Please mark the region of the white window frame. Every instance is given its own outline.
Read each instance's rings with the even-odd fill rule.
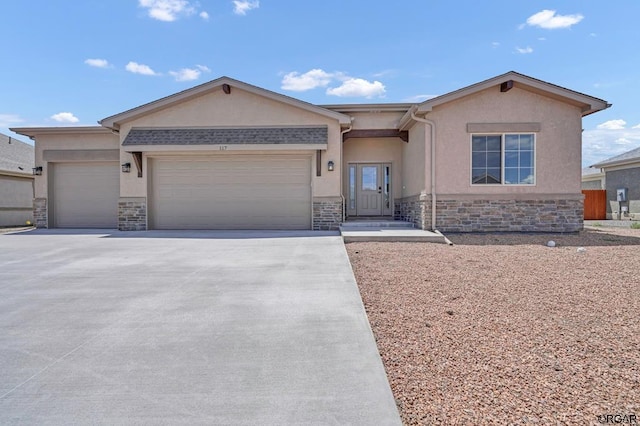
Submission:
[[[476,187],[502,187],[506,186],[511,187],[515,187],[519,186],[526,187],[535,187],[537,184],[537,134],[534,132],[510,132],[500,133],[485,132],[481,133],[474,133],[470,135],[469,144],[469,151],[470,155],[469,160],[469,169],[470,173],[469,177],[471,186]],[[509,135],[529,135],[533,136],[533,183],[505,183],[505,158],[506,136]],[[473,136],[500,136],[501,142],[501,157],[500,174],[501,183],[473,183]]]

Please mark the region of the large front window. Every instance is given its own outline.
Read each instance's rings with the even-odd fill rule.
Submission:
[[[504,134],[500,135],[472,135],[472,184],[485,184],[530,185],[535,184],[535,139],[534,134]]]

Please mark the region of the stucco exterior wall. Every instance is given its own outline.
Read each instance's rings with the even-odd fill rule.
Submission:
[[[336,170],[340,170],[340,126],[337,120],[264,97],[233,87],[230,94],[224,94],[220,89],[121,124],[120,132],[120,142],[124,141],[131,128],[176,127],[249,127],[307,126],[326,125],[328,129],[328,150],[322,152],[322,175],[317,177],[315,171],[315,161],[313,173],[313,197],[340,196],[340,174],[326,171],[329,159],[334,162]],[[129,174],[121,177],[121,197],[145,197],[147,193],[147,180],[138,178],[134,170]],[[178,147],[179,155],[221,155],[220,151],[216,149],[207,153],[203,152],[201,147],[187,147]],[[132,155],[121,149],[121,162],[133,162]],[[147,169],[147,157],[164,154],[150,152],[143,155],[143,168]],[[222,155],[232,155],[235,147],[230,144]]]
[[[403,112],[377,112],[374,111],[370,112],[351,112],[347,113],[349,116],[353,117],[352,126],[354,130],[363,129],[394,129],[398,127],[398,124],[403,115]]]
[[[402,146],[402,162],[403,166],[402,173],[402,189],[401,196],[402,198],[422,195],[430,185],[430,172],[428,168],[430,165],[430,129],[423,123],[416,123],[409,131],[409,142]]]
[[[35,198],[48,198],[48,179],[49,170],[48,163],[43,158],[43,152],[47,150],[117,150],[119,147],[119,141],[118,136],[111,133],[106,130],[100,133],[79,133],[70,128],[68,133],[42,134],[36,136],[35,151],[35,166],[43,166],[43,172],[41,176],[35,176],[34,186]]]
[[[581,176],[581,111],[578,107],[515,87],[509,91],[504,93],[496,86],[450,103],[435,107],[426,117],[437,123],[436,150],[437,170],[436,174],[437,190],[439,194],[453,195],[460,194],[502,194],[506,196],[512,194],[580,194]],[[536,185],[471,185],[471,134],[467,132],[467,123],[532,123],[541,123],[541,130],[536,135],[535,156]]]
[[[343,195],[347,200],[349,195],[348,191],[349,179],[348,167],[349,163],[392,163],[392,190],[391,199],[399,198],[402,191],[402,181],[403,157],[402,153],[403,147],[406,143],[398,138],[373,138],[371,139],[364,138],[360,139],[347,139],[343,145]]]

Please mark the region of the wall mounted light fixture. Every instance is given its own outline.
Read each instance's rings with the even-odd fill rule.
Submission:
[[[334,163],[333,161],[329,161],[328,164],[328,171],[334,171]]]
[[[42,175],[43,169],[43,167],[41,166],[36,166],[38,167],[34,167],[32,170],[33,175]]]
[[[121,166],[123,174],[124,173],[130,173],[131,169],[131,163],[129,162],[125,163],[124,162]]]

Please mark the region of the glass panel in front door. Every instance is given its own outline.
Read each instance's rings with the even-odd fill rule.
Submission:
[[[382,192],[382,167],[380,164],[368,165],[359,164],[357,168],[358,181],[357,202],[357,215],[362,216],[375,216],[382,215],[382,200],[383,196]]]

